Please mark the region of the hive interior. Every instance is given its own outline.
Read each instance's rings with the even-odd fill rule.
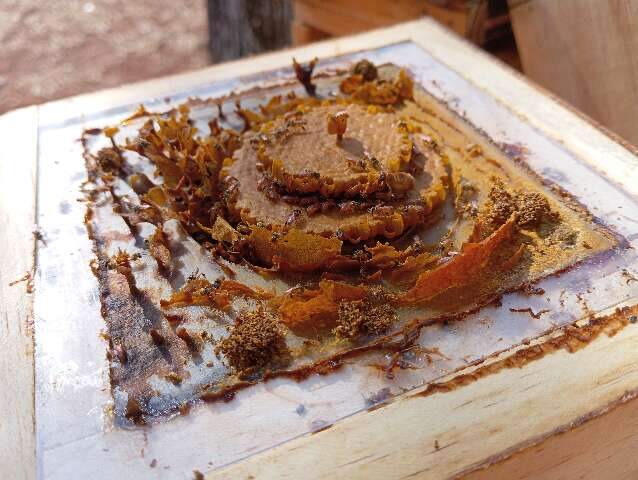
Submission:
[[[387,373],[398,366],[403,352],[414,347],[424,324],[455,320],[498,299],[506,291],[531,288],[532,283],[616,246],[615,238],[562,190],[543,181],[525,166],[519,149],[503,149],[412,81],[408,73],[390,64],[379,68],[360,61],[351,72],[323,79],[314,96],[292,93],[273,95],[267,88],[233,105],[229,99],[192,100],[166,113],[149,113],[143,108],[117,126],[86,131],[83,137],[89,180],[86,187],[89,200],[86,224],[97,250],[93,268],[100,285],[102,313],[106,322],[115,412],[122,424],[140,423],[182,412],[198,401],[229,400],[236,390],[279,375],[298,379],[339,368],[346,359],[377,351]]]

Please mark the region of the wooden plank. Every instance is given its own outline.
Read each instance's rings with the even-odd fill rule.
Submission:
[[[292,36],[294,45],[303,45],[325,39],[329,37],[329,34],[304,23],[293,21],[292,24]]]
[[[208,473],[207,479],[272,478],[333,478],[338,476],[352,479],[379,478],[405,478],[436,479],[458,476],[490,458],[494,458],[574,427],[587,418],[600,415],[613,403],[634,397],[638,391],[638,370],[634,367],[638,356],[638,327],[629,326],[613,337],[602,335],[584,348],[574,353],[561,350],[547,355],[520,368],[507,368],[451,391],[424,396],[420,395],[427,387],[415,391],[384,407],[346,419],[329,429],[280,446],[222,470]],[[612,443],[601,455],[615,456]],[[634,436],[637,432],[624,428],[622,434]]]
[[[336,36],[344,35],[391,25],[424,16],[430,16],[460,35],[465,35],[470,25],[473,12],[484,11],[480,8],[464,9],[455,9],[447,8],[419,0],[405,0],[369,2],[362,2],[358,0],[329,1],[311,0],[296,0],[295,5],[295,18],[299,21]]]
[[[29,107],[0,116],[0,143],[4,146],[0,163],[0,264],[0,377],[2,384],[0,391],[0,467],[2,478],[30,480],[36,477],[36,458],[33,342],[32,315],[32,296],[28,291],[32,281],[26,280],[10,285],[27,274],[32,276],[34,261],[34,238],[38,111],[36,107]]]
[[[370,21],[370,20],[353,15],[348,10],[337,7],[335,8],[330,8],[323,5],[319,5],[309,2],[297,2],[295,5],[295,19],[300,22],[306,24],[335,36],[341,36],[373,29],[392,23],[387,21],[380,25]]]
[[[357,0],[295,0],[295,6],[300,4],[311,5],[317,8],[328,10],[336,14],[344,14],[348,16],[355,16],[371,24],[379,26],[410,20],[426,15],[429,6],[427,1],[419,0],[400,0],[392,1],[384,0],[372,2]]]
[[[519,479],[550,480],[578,478],[580,480],[619,479],[638,479],[638,456],[634,455],[638,447],[638,400],[632,400],[618,406],[607,413],[569,431],[553,436],[538,444],[515,454],[503,461],[465,475],[463,480],[502,480]]]
[[[638,2],[631,0],[616,0],[604,2],[596,0],[535,0],[524,2],[510,0],[512,24],[521,58],[524,72],[531,78],[594,118],[632,143],[638,146],[638,54]]]

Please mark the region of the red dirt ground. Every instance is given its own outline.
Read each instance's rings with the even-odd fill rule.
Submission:
[[[177,72],[208,65],[206,1],[202,0],[0,0],[0,113],[22,106]]]

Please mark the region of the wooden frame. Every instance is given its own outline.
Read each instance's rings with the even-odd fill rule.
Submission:
[[[522,351],[535,346],[519,347],[439,382],[444,386],[419,388],[376,410],[355,415],[311,436],[301,437],[223,469],[209,472],[206,478],[335,477],[449,478],[466,475],[471,478],[508,478],[513,470],[521,473],[520,478],[556,477],[560,472],[570,478],[578,472],[582,478],[599,478],[601,471],[616,478],[638,472],[638,466],[626,449],[618,448],[618,438],[635,440],[638,427],[629,419],[637,404],[638,372],[635,368],[638,330],[632,325],[619,329],[636,310],[609,312],[593,332],[587,346],[570,353],[569,330],[557,333],[564,341],[555,340],[556,352],[531,360]],[[32,330],[29,325],[32,300],[25,281],[9,288],[8,284],[33,270],[35,202],[38,127],[185,89],[210,78],[218,80],[288,65],[291,55],[304,60],[313,56],[325,57],[411,40],[549,137],[558,142],[633,197],[638,196],[638,152],[591,121],[566,106],[497,61],[427,19],[376,31],[215,66],[207,69],[67,99],[10,113],[0,118],[0,138],[11,147],[0,163],[0,209],[4,222],[0,236],[2,317],[0,321],[0,370],[5,387],[0,390],[0,468],[6,478],[37,478],[37,469]],[[598,438],[596,457],[606,459],[599,467],[582,470],[583,463],[591,462],[576,450],[583,440]],[[542,451],[544,443],[571,439],[562,450]],[[612,425],[623,429],[605,441],[598,436]],[[450,388],[458,378],[465,379],[463,388]],[[528,358],[516,364],[507,358]],[[521,368],[499,368],[511,364]],[[635,297],[626,302],[635,305]]]

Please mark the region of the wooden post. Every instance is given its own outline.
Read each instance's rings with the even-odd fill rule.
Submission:
[[[215,63],[239,58],[261,52],[278,49],[288,46],[291,42],[291,25],[292,11],[290,0],[208,0],[209,38],[209,45],[211,60]]]

